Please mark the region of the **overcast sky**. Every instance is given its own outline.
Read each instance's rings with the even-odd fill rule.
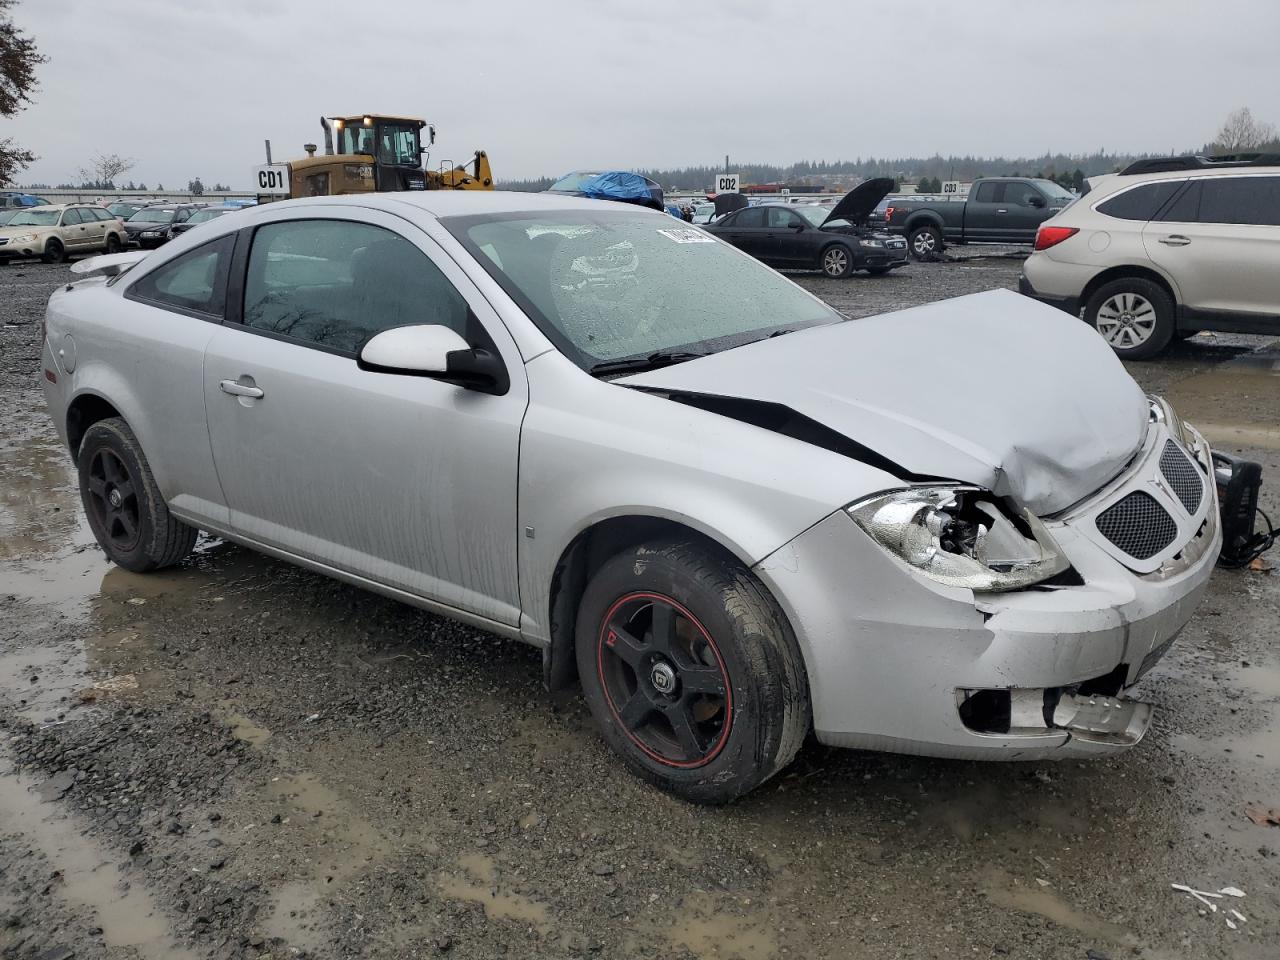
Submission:
[[[34,106],[2,129],[41,157],[20,179],[54,183],[68,179],[95,153],[118,153],[138,160],[126,178],[178,187],[195,176],[245,189],[270,137],[278,160],[301,156],[302,143],[320,141],[319,116],[375,111],[423,116],[438,127],[433,163],[487,149],[498,179],[561,174],[574,168],[675,166],[734,158],[767,162],[933,154],[1038,155],[1045,151],[1164,150],[1196,146],[1211,138],[1230,109],[1247,104],[1259,118],[1280,124],[1280,4],[1274,0],[1007,0],[803,3],[792,0],[453,0],[22,0],[14,17],[48,56]]]

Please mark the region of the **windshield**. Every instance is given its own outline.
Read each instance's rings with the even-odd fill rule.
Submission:
[[[1075,195],[1057,183],[1053,181],[1045,179],[1041,179],[1036,181],[1039,188],[1047,195],[1050,200],[1061,200],[1070,201],[1075,199]]]
[[[32,210],[19,213],[9,222],[9,226],[50,226],[57,225],[61,212],[57,210]]]
[[[766,337],[774,332],[840,321],[843,317],[781,276],[698,229],[673,223],[669,217],[621,212],[558,211],[549,213],[445,218],[441,221],[568,357],[587,370],[600,362],[674,351],[715,352]]]
[[[549,188],[547,192],[566,192],[571,193],[578,192],[587,181],[599,176],[599,172],[574,172],[566,175],[557,181]]]
[[[166,223],[172,222],[175,215],[175,211],[171,209],[153,208],[143,208],[128,218],[130,222],[143,222]]]
[[[226,210],[207,210],[201,210],[195,213],[189,218],[188,222],[193,224],[208,221],[218,217],[227,212]]]
[[[416,124],[379,123],[378,128],[377,158],[380,163],[396,165],[420,166],[422,161],[419,146],[419,129]]]
[[[128,218],[142,208],[138,204],[122,203],[113,203],[106,208],[113,216]]]

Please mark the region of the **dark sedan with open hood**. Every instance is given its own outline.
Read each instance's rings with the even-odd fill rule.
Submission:
[[[764,204],[739,210],[708,226],[707,230],[774,267],[796,269],[820,269],[832,278],[846,277],[858,269],[879,275],[907,263],[907,248],[904,240],[866,225],[874,206],[894,188],[890,178],[877,178],[860,184],[831,208],[816,205]]]

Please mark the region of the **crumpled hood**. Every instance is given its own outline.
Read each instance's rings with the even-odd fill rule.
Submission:
[[[1040,516],[1055,513],[1091,494],[1117,474],[1141,446],[1148,428],[1149,410],[1146,397],[1099,335],[1083,322],[1010,291],[993,291],[788,334],[673,366],[620,379],[615,383],[663,390],[750,399],[784,405],[873,450],[911,473],[976,484],[1015,499]]]

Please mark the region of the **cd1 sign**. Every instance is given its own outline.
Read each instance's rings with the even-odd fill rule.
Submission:
[[[254,172],[254,181],[258,194],[287,196],[289,192],[289,169],[287,164],[270,164],[257,167]]]
[[[716,194],[730,194],[739,193],[739,174],[735,173],[732,174],[727,173],[718,175],[716,186]]]

